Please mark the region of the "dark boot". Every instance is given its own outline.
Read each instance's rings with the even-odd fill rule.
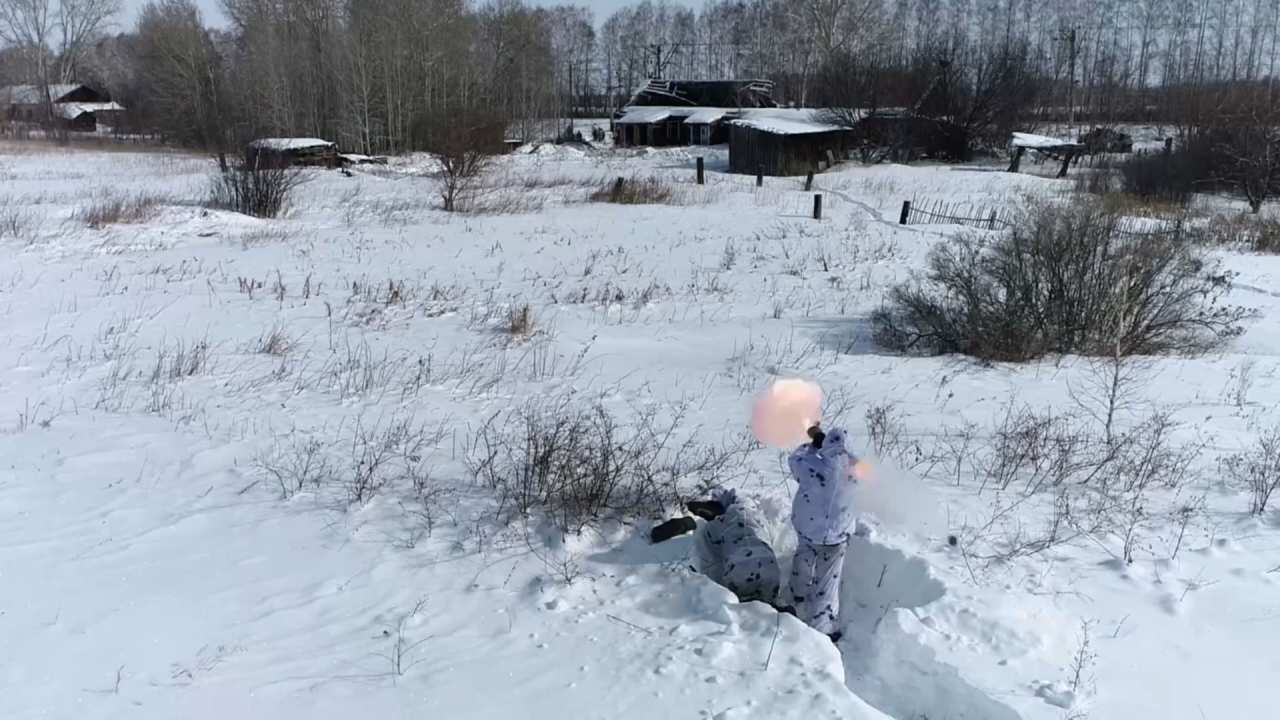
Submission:
[[[839,643],[843,636],[843,632],[838,630],[828,635],[829,639],[835,644]]]

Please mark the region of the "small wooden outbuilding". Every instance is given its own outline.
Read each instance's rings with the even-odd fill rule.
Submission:
[[[762,171],[765,175],[776,176],[802,175],[847,158],[853,146],[854,135],[851,130],[816,120],[812,111],[778,109],[767,113],[757,112],[730,122],[729,151],[730,172],[752,174]]]
[[[313,166],[331,168],[338,166],[341,162],[337,145],[332,142],[316,138],[264,138],[252,141],[246,149],[246,161],[249,167],[265,168],[299,166]]]

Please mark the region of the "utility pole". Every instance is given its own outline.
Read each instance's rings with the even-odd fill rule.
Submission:
[[[1069,74],[1068,81],[1068,120],[1070,128],[1075,126],[1075,83],[1077,52],[1077,27],[1072,27],[1062,32],[1060,39],[1068,43]]]

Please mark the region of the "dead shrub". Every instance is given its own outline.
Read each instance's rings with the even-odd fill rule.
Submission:
[[[309,488],[315,490],[331,479],[333,472],[324,444],[315,438],[303,439],[290,434],[287,444],[279,441],[272,450],[261,455],[255,462],[255,469],[264,476],[274,481],[280,490],[283,498],[288,499]]]
[[[1220,273],[1187,243],[1170,236],[1133,236],[1117,228],[1119,217],[1095,207],[1079,205],[1064,208],[1046,207],[1024,213],[1016,226],[994,239],[973,233],[936,245],[929,258],[927,279],[910,281],[890,289],[886,304],[871,317],[875,341],[893,351],[933,354],[958,353],[990,361],[1026,362],[1049,354],[1120,355],[1203,352],[1239,334],[1248,311],[1221,304],[1230,287],[1230,274]]]
[[[417,497],[427,497],[426,488],[430,483],[430,475],[422,460],[426,453],[442,439],[444,424],[437,426],[434,433],[411,418],[396,418],[385,425],[377,423],[369,427],[358,421],[352,436],[349,465],[342,479],[348,500],[354,504],[365,504],[380,492],[390,487],[399,486],[412,490]]]
[[[1227,477],[1250,492],[1250,514],[1261,515],[1266,511],[1270,498],[1280,486],[1280,424],[1268,430],[1259,437],[1252,446],[1241,452],[1228,456],[1222,460],[1221,465]]]
[[[590,202],[595,202],[632,205],[656,204],[665,205],[675,204],[676,194],[672,187],[655,178],[640,179],[633,177],[629,179],[621,178],[607,182],[589,196]]]
[[[231,211],[254,217],[269,219],[278,217],[288,208],[295,190],[305,181],[306,177],[301,170],[283,167],[268,167],[258,168],[242,165],[213,175],[206,206],[210,208]]]
[[[600,404],[578,404],[565,398],[548,401],[533,401],[513,411],[493,418],[478,433],[470,460],[473,473],[497,494],[501,512],[526,517],[539,512],[564,533],[579,533],[595,521],[655,516],[726,479],[741,464],[731,462],[738,451],[701,444],[694,436],[682,441],[674,437],[682,412],[670,421],[661,421],[653,411],[642,411],[626,425]]]
[[[1130,564],[1167,517],[1178,517],[1183,528],[1195,518],[1187,516],[1187,503],[1168,495],[1184,486],[1203,443],[1177,443],[1175,436],[1180,427],[1165,413],[1154,413],[1117,431],[1108,442],[1098,426],[1080,415],[1054,410],[1037,410],[1011,403],[993,424],[986,442],[964,441],[964,451],[979,492],[993,495],[986,519],[963,530],[965,554],[987,562],[1005,562],[1084,539],[1114,538],[1122,545],[1117,558]],[[1042,501],[1052,504],[1041,524],[1027,520],[1037,516],[1029,509]]]
[[[76,221],[84,223],[91,229],[100,229],[109,225],[120,224],[142,224],[155,218],[166,201],[162,196],[143,193],[124,195],[105,193],[99,197],[88,207],[77,209],[73,217]]]

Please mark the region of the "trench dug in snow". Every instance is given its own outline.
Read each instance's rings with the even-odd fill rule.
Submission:
[[[926,562],[859,536],[850,541],[843,578],[841,618],[846,624],[840,646],[844,660],[846,685],[866,702],[898,720],[1018,720],[1020,715],[965,681],[955,668],[938,660],[935,651],[905,629],[898,617],[942,599],[946,588],[929,574]]]

